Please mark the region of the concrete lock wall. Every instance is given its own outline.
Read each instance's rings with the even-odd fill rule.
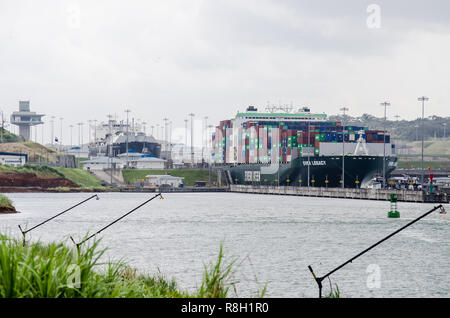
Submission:
[[[370,189],[352,189],[330,188],[325,188],[281,186],[263,186],[241,185],[230,185],[230,192],[237,192],[263,194],[294,195],[303,196],[323,197],[334,198],[345,198],[390,201],[390,194],[397,194],[398,201],[417,202],[424,202],[424,197],[422,191],[392,190]]]

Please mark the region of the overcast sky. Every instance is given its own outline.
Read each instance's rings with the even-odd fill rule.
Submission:
[[[67,137],[68,125],[90,119],[105,120],[108,113],[125,117],[124,108],[131,108],[131,116],[147,121],[149,125],[161,124],[164,117],[170,118],[176,126],[183,126],[188,113],[193,112],[197,118],[209,117],[209,123],[216,124],[221,120],[234,117],[236,111],[253,104],[263,110],[268,102],[287,104],[293,103],[295,107],[310,106],[312,111],[336,114],[344,104],[350,109],[350,115],[357,116],[366,112],[381,118],[383,111],[380,102],[387,100],[393,105],[388,108],[388,117],[411,119],[421,116],[421,107],[416,98],[422,94],[431,98],[426,107],[426,115],[450,116],[450,0],[420,1],[374,1],[352,0],[343,1],[257,0],[212,0],[118,1],[0,0],[0,109],[8,116],[18,108],[18,100],[30,100],[32,110],[51,116],[62,117]]]

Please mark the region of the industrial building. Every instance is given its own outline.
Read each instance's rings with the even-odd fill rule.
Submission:
[[[83,169],[88,170],[105,170],[110,169],[112,164],[112,169],[115,169],[122,168],[122,161],[116,158],[102,157],[98,157],[96,158],[92,158],[92,159],[81,162],[83,166]]]
[[[183,183],[183,177],[177,177],[169,175],[147,175],[146,177],[150,186],[154,186],[159,187],[163,186],[170,187],[182,187]]]

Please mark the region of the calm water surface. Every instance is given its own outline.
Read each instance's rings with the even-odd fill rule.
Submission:
[[[174,277],[183,289],[192,290],[201,284],[203,266],[217,258],[220,242],[224,242],[226,259],[238,258],[235,279],[238,283],[236,289],[238,298],[252,296],[267,283],[267,297],[317,297],[317,287],[307,267],[310,263],[318,275],[324,274],[377,241],[433,207],[428,204],[398,203],[402,219],[388,219],[386,215],[389,208],[389,202],[226,193],[164,194],[165,200],[155,200],[103,232],[101,246],[108,248],[107,258],[123,259],[142,272],[155,273],[159,270],[167,277]],[[450,297],[450,217],[435,212],[376,248],[331,276],[331,284],[338,284],[341,297]],[[148,199],[153,194],[123,193],[100,193],[100,201],[92,200],[31,232],[27,239],[46,241],[67,239],[70,234],[78,239],[88,232],[94,232]],[[91,196],[85,193],[53,194],[39,193],[8,194],[21,214],[0,215],[0,231],[20,238],[18,224],[32,226]],[[329,289],[328,280],[323,283]]]

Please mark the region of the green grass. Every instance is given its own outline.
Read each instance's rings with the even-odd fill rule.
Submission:
[[[449,170],[450,168],[450,161],[424,161],[424,169],[428,169],[428,165],[429,166],[434,170],[438,170],[442,169],[445,170]],[[405,168],[412,169],[421,169],[421,161],[407,161],[403,159],[404,160],[398,161],[398,165],[397,168],[402,169],[407,169]],[[408,162],[408,167],[406,167],[406,162]]]
[[[336,290],[332,290],[334,289],[331,286],[331,282],[330,284],[330,288],[331,288],[330,292],[326,295],[326,298],[340,298],[340,293],[339,288],[337,284],[335,284]]]
[[[91,174],[85,170],[79,169],[69,168],[55,167],[51,167],[43,165],[31,165],[27,164],[20,167],[11,167],[4,165],[0,165],[0,172],[32,173],[35,173],[37,177],[42,178],[63,178],[71,181],[76,184],[81,188],[102,188],[101,181]]]
[[[199,297],[204,298],[222,298],[226,297],[229,291],[230,287],[234,285],[234,281],[233,283],[226,280],[231,276],[233,265],[236,262],[233,260],[228,264],[224,264],[223,245],[221,245],[220,248],[218,258],[216,263],[210,263],[208,267],[205,265],[203,277],[203,281],[198,293]]]
[[[0,172],[5,172],[28,173],[35,173],[37,177],[44,178],[64,178],[64,175],[56,169],[52,167],[46,166],[37,166],[26,164],[25,165],[18,167],[12,167],[5,165],[0,165]]]
[[[5,142],[9,142],[22,141],[23,139],[23,138],[12,133],[5,129],[0,127],[0,135],[2,135],[4,143]],[[1,139],[0,141],[1,143]]]
[[[56,151],[53,149],[46,147],[39,143],[34,142],[29,140],[23,142],[23,145],[30,149],[30,150],[41,153],[47,153],[54,154]]]
[[[221,245],[217,262],[206,266],[201,287],[192,292],[186,292],[179,288],[175,280],[166,278],[159,272],[153,275],[138,274],[136,270],[130,267],[122,261],[116,262],[109,261],[104,263],[99,262],[106,250],[99,250],[97,240],[90,245],[81,246],[79,251],[74,247],[70,248],[61,243],[42,244],[38,242],[23,246],[22,241],[9,238],[0,234],[0,298],[141,298],[145,297],[154,298],[166,297],[171,298],[184,297],[219,298],[228,296],[230,285],[229,277],[232,272],[233,262],[227,265],[223,263],[223,251]]]
[[[2,194],[0,194],[0,207],[4,207],[9,208],[13,207],[12,201],[6,196]]]
[[[102,188],[101,182],[100,180],[88,172],[88,171],[80,169],[55,167],[55,171],[56,170],[63,175],[63,177],[73,182],[79,186],[82,187]]]
[[[147,170],[127,169],[123,169],[123,176],[126,183],[130,184],[134,182],[135,180],[144,179],[146,175],[163,175],[167,173],[172,176],[180,177],[184,177],[183,182],[185,186],[193,186],[195,183],[195,181],[208,181],[209,170],[193,169],[175,169],[153,170]],[[217,181],[217,176],[215,172],[211,170],[211,182],[213,183]]]
[[[424,154],[427,155],[437,156],[440,155],[450,155],[450,140],[433,140],[429,141],[424,141]],[[412,147],[412,151],[420,154],[421,152],[421,141],[415,141],[407,144]]]

